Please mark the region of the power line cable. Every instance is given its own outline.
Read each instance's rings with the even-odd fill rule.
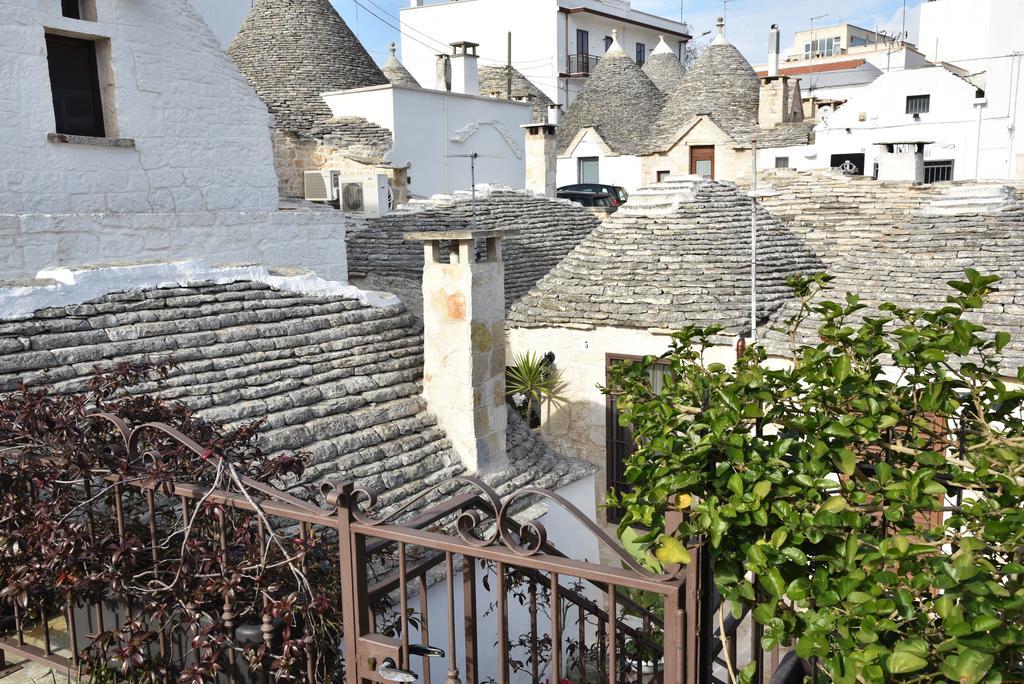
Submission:
[[[432,51],[437,52],[439,48],[428,44],[404,31],[401,26],[397,26],[379,15],[365,5],[359,0],[352,0],[355,5],[363,9],[386,26],[396,31],[401,35],[408,38],[413,41]],[[546,57],[531,61],[513,62],[513,66],[520,65],[529,65],[533,63],[550,62],[552,58]],[[418,31],[416,31],[437,44],[445,53],[451,46]],[[503,66],[507,65],[505,61],[489,59],[490,58],[479,57],[480,61]],[[394,16],[383,10],[390,17]],[[367,0],[369,3],[373,0]]]

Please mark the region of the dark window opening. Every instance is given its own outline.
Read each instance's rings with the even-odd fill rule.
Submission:
[[[606,405],[606,490],[621,494],[629,491],[629,485],[625,480],[626,460],[637,450],[631,427],[620,425],[616,396],[608,395]],[[665,381],[671,372],[671,365],[659,362],[648,371],[648,379],[651,383],[651,389],[656,392],[660,392],[664,386]],[[618,523],[621,519],[623,510],[609,507],[607,511],[607,519],[609,523]],[[611,365],[622,361],[639,360],[639,357],[608,355],[606,364],[610,370]]]
[[[604,39],[604,49],[606,53],[610,49],[613,42],[613,38],[609,36],[605,36]]]
[[[930,95],[917,95],[915,96],[908,96],[906,99],[906,114],[919,114],[928,113],[930,109]]]
[[[775,157],[775,169],[788,169],[790,164],[789,157]]]
[[[581,29],[577,29],[576,34],[576,42],[577,54],[584,55],[590,55],[589,46],[589,32]]]
[[[62,16],[75,19],[81,19],[81,9],[79,0],[62,0]]]
[[[646,60],[646,48],[645,44],[641,43],[636,43],[636,64],[642,67]]]
[[[953,180],[954,166],[954,160],[937,160],[933,161],[924,161],[924,183],[927,184]]]
[[[57,133],[95,137],[105,137],[105,131],[96,53],[96,44],[92,41],[53,35],[46,35],[46,42],[49,71]]]
[[[668,179],[672,172],[665,170],[661,171],[657,171],[657,182],[662,182]]]

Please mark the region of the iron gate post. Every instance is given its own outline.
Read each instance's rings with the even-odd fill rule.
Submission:
[[[359,659],[358,646],[360,638],[369,632],[369,611],[366,574],[365,543],[361,536],[352,534],[351,526],[355,519],[352,508],[354,484],[349,481],[337,486],[327,499],[328,504],[337,509],[337,526],[338,534],[345,666],[345,680],[347,684],[359,684]]]

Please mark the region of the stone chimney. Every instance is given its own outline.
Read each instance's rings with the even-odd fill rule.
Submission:
[[[780,51],[780,31],[778,25],[774,24],[770,28],[769,36],[768,77],[775,77],[779,76]]]
[[[478,56],[477,52],[478,44],[464,41],[450,44],[453,50],[451,58],[452,86],[451,90],[456,93],[471,95],[480,95],[478,63]]]
[[[441,91],[452,91],[452,66],[450,57],[446,54],[438,54],[436,57],[436,72],[435,89]]]
[[[424,341],[424,397],[468,470],[478,473],[499,471],[508,465],[506,446],[507,413],[505,391],[505,320],[504,267],[501,250],[502,238],[519,232],[508,230],[463,230],[413,233],[405,238],[424,243],[423,302]],[[483,251],[477,255],[477,242],[482,243]]]
[[[532,123],[524,125],[525,134],[525,186],[527,190],[552,198],[556,197],[557,141],[557,125],[551,123],[552,112],[556,112],[555,118],[557,122],[558,105],[548,108],[548,123]]]
[[[879,143],[878,174],[878,181],[889,181],[919,184],[924,182],[924,147],[931,142],[911,142]]]
[[[784,123],[802,119],[802,107],[800,108],[801,116],[795,117],[795,104],[791,101],[794,94],[789,77],[780,74],[780,33],[778,25],[772,24],[769,34],[769,50],[767,75],[761,79],[759,110],[759,126],[763,129],[768,129]]]

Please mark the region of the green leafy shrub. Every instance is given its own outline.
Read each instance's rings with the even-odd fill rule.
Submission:
[[[665,555],[664,502],[679,494],[686,509],[678,539],[699,535],[712,557],[715,583],[735,613],[747,606],[764,629],[763,647],[793,646],[802,658],[817,657],[822,673],[836,682],[999,682],[1024,678],[1024,421],[1022,417],[1024,370],[1008,385],[1001,358],[1010,336],[990,332],[976,322],[999,278],[970,271],[940,309],[881,306],[881,315],[867,316],[855,294],[841,302],[814,303],[828,277],[792,278],[801,312],[787,323],[792,337],[811,313],[821,318],[819,344],[793,347],[789,363],[770,363],[765,348],[752,345],[733,368],[701,361],[720,329],[687,328],[675,334],[666,360],[673,370],[660,393],[652,392],[644,371],[657,359],[615,367],[607,391],[616,393],[624,424],[631,424],[639,445],[624,474],[634,490],[611,502],[626,509],[620,528],[640,556]]]
[[[545,402],[561,403],[565,399],[562,395],[565,385],[560,371],[553,366],[554,354],[542,355],[531,352],[516,355],[512,365],[506,369],[506,393],[512,404],[524,419],[532,426],[539,423],[539,415],[534,415]]]

